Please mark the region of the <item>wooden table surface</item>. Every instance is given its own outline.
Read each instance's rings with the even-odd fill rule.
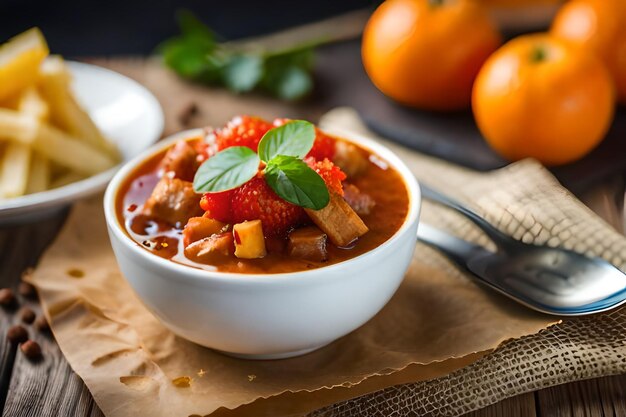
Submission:
[[[42,345],[45,357],[38,363],[30,363],[19,350],[9,344],[4,336],[11,325],[19,322],[18,314],[10,310],[0,310],[0,405],[3,409],[3,416],[73,416],[80,417],[103,416],[82,381],[71,369],[51,336],[42,335],[29,328],[30,335]],[[251,113],[270,118],[280,116],[305,118],[314,121],[327,110],[314,99],[295,105],[280,102],[256,95],[236,97],[227,92],[183,83],[161,67],[159,62],[152,59],[125,58],[121,59],[92,59],[91,61],[126,74],[144,84],[156,94],[164,109],[166,117],[165,134],[188,128],[211,124],[221,124],[235,114]],[[539,416],[562,417],[573,416],[606,417],[626,416],[626,374],[557,386],[518,396],[469,414],[473,417],[484,416]],[[36,264],[38,258],[62,226],[66,212],[33,224],[17,225],[0,230],[0,287],[16,288],[25,269]],[[623,230],[624,221],[622,204],[624,192],[624,175],[607,180],[582,196],[584,201],[617,228]],[[37,302],[20,300],[21,304],[30,306],[39,313]]]

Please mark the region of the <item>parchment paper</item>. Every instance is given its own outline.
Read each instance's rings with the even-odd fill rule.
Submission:
[[[447,374],[476,360],[506,340],[538,332],[556,322],[554,318],[535,313],[475,284],[435,251],[419,244],[404,282],[389,304],[371,321],[351,334],[314,353],[297,358],[274,361],[249,361],[230,358],[176,337],[162,326],[141,304],[118,271],[106,234],[101,197],[76,205],[62,232],[29,279],[37,287],[57,341],[72,367],[84,380],[106,416],[272,415],[298,415],[328,404],[400,383],[428,379]],[[574,199],[535,161],[525,161],[485,175],[465,170],[393,145],[419,178],[462,200],[473,203],[477,209],[519,238],[550,239],[555,236],[543,225],[551,221],[556,225],[568,221],[568,214],[550,209],[551,199]],[[422,218],[429,223],[488,246],[487,238],[457,214],[425,202]],[[338,109],[322,119],[322,125],[363,130],[350,109]],[[576,201],[576,216],[588,215],[592,226],[603,225],[605,236],[611,237],[611,229]],[[74,278],[69,272],[73,269],[85,271],[84,278]],[[546,204],[528,204],[539,195]],[[568,245],[576,246],[576,236],[568,236]]]

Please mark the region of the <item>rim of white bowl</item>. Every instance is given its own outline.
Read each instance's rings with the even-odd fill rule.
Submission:
[[[124,227],[117,215],[116,204],[119,189],[129,175],[143,162],[166,148],[178,140],[186,138],[196,137],[204,134],[204,130],[200,128],[182,131],[167,137],[124,164],[110,182],[106,190],[103,203],[107,226],[128,249],[158,266],[173,273],[171,279],[186,281],[190,279],[199,282],[216,281],[231,284],[243,284],[296,283],[304,285],[311,279],[321,280],[320,272],[340,270],[347,268],[365,258],[383,250],[407,232],[413,224],[418,222],[421,205],[421,192],[417,180],[405,163],[388,148],[365,136],[346,131],[335,129],[324,129],[325,132],[361,146],[380,156],[399,172],[406,186],[409,197],[409,209],[406,217],[400,228],[387,240],[375,248],[358,256],[330,265],[308,270],[282,273],[252,274],[214,271],[207,270],[183,264],[157,256],[144,249],[125,232]],[[321,274],[329,278],[332,274]],[[293,281],[289,278],[298,278]]]

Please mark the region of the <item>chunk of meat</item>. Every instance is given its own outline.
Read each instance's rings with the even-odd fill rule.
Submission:
[[[368,167],[369,163],[367,158],[363,151],[353,144],[341,141],[337,141],[335,147],[335,153],[332,160],[334,164],[340,167],[342,171],[346,173],[348,177],[353,178],[363,173]]]
[[[304,209],[311,219],[321,230],[327,234],[332,243],[340,247],[345,247],[361,236],[368,232],[368,228],[357,214],[339,194],[330,191],[330,201],[328,205],[320,210]]]
[[[164,176],[157,184],[144,206],[144,214],[166,222],[176,227],[182,227],[192,217],[197,217],[201,216],[203,212],[199,205],[201,195],[195,193],[191,182],[185,181],[175,178]]]
[[[310,226],[293,230],[289,235],[287,251],[291,257],[299,258],[316,262],[322,262],[327,260],[328,256],[326,247],[327,239],[327,235],[318,228],[314,226]]]
[[[173,172],[175,177],[187,181],[193,181],[198,165],[198,153],[186,140],[181,140],[169,149],[161,162],[160,167],[166,172]]]
[[[226,232],[228,233],[215,234],[192,243],[184,249],[184,253],[187,258],[198,263],[213,264],[223,261],[227,258],[233,256],[234,250],[234,240],[231,232]]]
[[[346,201],[352,208],[355,212],[361,216],[370,214],[372,209],[375,205],[375,201],[371,196],[367,194],[362,192],[359,188],[352,184],[344,183],[343,186],[344,194],[343,196]]]
[[[226,232],[228,228],[228,225],[217,220],[209,218],[202,216],[204,217],[193,217],[189,219],[183,230],[183,242],[185,247],[192,243],[204,238],[212,235]]]

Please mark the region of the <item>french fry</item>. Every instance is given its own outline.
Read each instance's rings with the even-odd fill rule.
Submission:
[[[71,87],[71,73],[60,56],[48,57],[48,48],[39,30],[35,28],[19,35],[0,47],[0,198],[11,198],[62,186],[102,172],[115,166],[120,159],[119,151],[105,138],[74,96]]]
[[[26,89],[20,98],[17,107],[18,111],[31,116],[41,121],[46,121],[49,117],[49,107],[48,105],[41,96],[35,87],[31,87]]]
[[[27,181],[29,170],[31,151],[29,146],[18,142],[9,142],[6,147],[0,163],[0,192],[4,198],[10,198],[24,195],[27,185]]]
[[[31,160],[26,189],[27,194],[45,191],[49,187],[50,181],[50,164],[48,159],[37,152],[32,152]]]
[[[38,135],[39,123],[36,118],[26,114],[21,113],[17,111],[8,109],[0,108],[0,139],[8,139],[28,145],[33,143]]]
[[[33,143],[34,148],[49,159],[84,175],[93,175],[104,171],[111,168],[116,165],[116,161],[112,158],[90,145],[73,137],[62,131],[48,124],[41,124],[36,139]]]
[[[74,136],[83,140],[106,153],[113,158],[119,158],[118,150],[106,140],[87,113],[79,104],[72,93],[70,86],[71,76],[62,58],[58,56],[52,56],[45,60],[41,68],[39,84],[41,92],[50,105],[52,118],[57,125]]]
[[[26,187],[25,193],[34,193],[46,190],[50,181],[49,162],[46,158],[29,148],[30,156],[30,166],[27,172]],[[36,88],[33,86],[24,91],[18,103],[17,108],[21,113],[29,115],[40,121],[46,121],[49,117],[49,106],[43,99]]]
[[[18,94],[29,85],[33,84],[37,78],[40,65],[49,52],[46,42],[42,34],[38,28],[33,28],[16,36],[0,46],[0,101],[4,101]]]

